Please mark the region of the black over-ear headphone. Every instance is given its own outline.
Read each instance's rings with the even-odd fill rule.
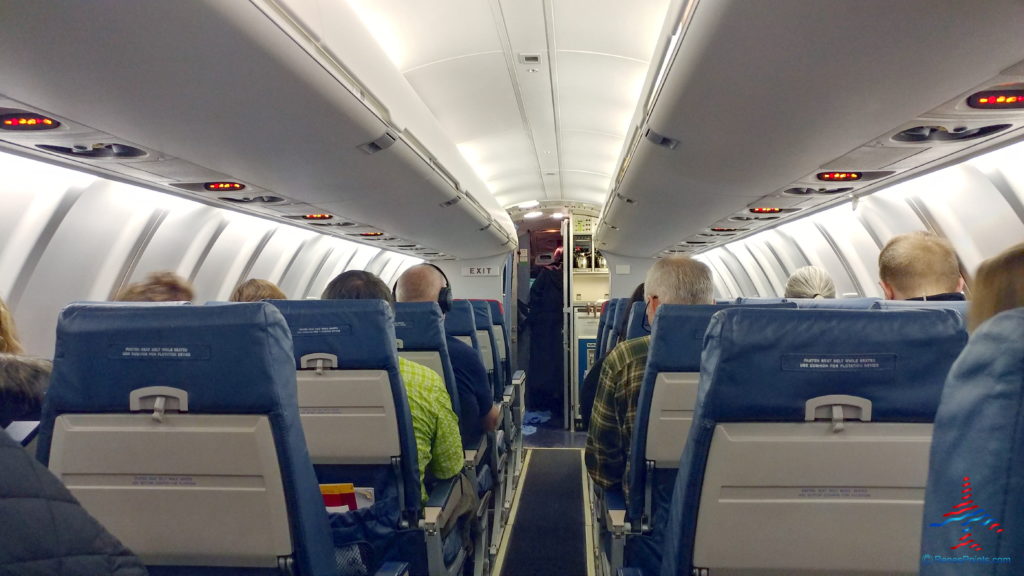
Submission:
[[[444,285],[439,291],[437,298],[437,303],[443,314],[447,314],[451,309],[453,298],[450,283],[445,273],[440,267],[428,262],[424,262],[423,264],[431,267],[437,271],[444,280]],[[397,302],[397,280],[392,291],[393,300]]]

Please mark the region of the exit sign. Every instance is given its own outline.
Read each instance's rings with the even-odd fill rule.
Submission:
[[[462,267],[462,276],[472,277],[499,276],[499,267]]]

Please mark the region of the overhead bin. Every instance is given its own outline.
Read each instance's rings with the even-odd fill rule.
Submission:
[[[762,2],[715,0],[690,4],[680,25],[680,36],[661,87],[655,86],[650,111],[638,113],[633,142],[627,144],[620,165],[627,166],[609,197],[596,237],[598,248],[607,253],[649,258],[675,246],[680,252],[697,252],[736,238],[715,238],[712,227],[743,227],[740,236],[800,216],[801,212],[874,191],[922,170],[934,169],[980,149],[1024,137],[1024,109],[972,109],[966,102],[973,92],[1024,80],[1024,66],[1013,67],[1024,58],[1024,4],[1011,0],[976,3],[871,0],[860,2],[789,0]],[[816,175],[824,171],[864,171],[880,176],[857,182],[823,180]],[[788,213],[751,217],[749,208],[784,208]]]
[[[15,104],[62,121],[68,129],[45,132],[0,132],[0,146],[109,177],[125,179],[218,205],[304,225],[288,211],[329,212],[397,240],[396,245],[374,244],[390,250],[411,242],[444,257],[475,258],[503,253],[515,248],[516,238],[512,224],[420,102],[421,111],[408,104],[415,95],[393,67],[389,70],[402,81],[387,84],[388,93],[372,93],[319,58],[273,3],[198,1],[125,3],[105,0],[85,4],[72,0],[40,3],[3,2],[4,25],[0,30],[1,107]],[[194,187],[212,179],[242,182],[254,192],[198,190]],[[366,33],[365,43],[344,53],[350,60],[381,51]],[[322,226],[317,231],[360,241],[340,228]],[[404,114],[401,125],[392,124],[391,99]],[[143,153],[122,157],[108,154],[113,143],[118,151],[137,149]],[[75,153],[75,147],[97,149],[95,155]],[[248,201],[268,196],[284,202]]]

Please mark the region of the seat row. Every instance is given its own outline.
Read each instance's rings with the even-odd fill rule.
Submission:
[[[433,483],[428,500],[421,502],[416,446],[408,400],[400,377],[396,325],[402,329],[402,353],[426,352],[434,342],[435,366],[458,402],[444,344],[442,318],[436,304],[398,304],[399,322],[386,302],[338,300],[190,306],[75,304],[61,312],[53,374],[40,428],[38,455],[93,515],[136,552],[157,576],[184,574],[320,575],[377,573],[458,574],[472,555],[477,575],[488,571],[488,522],[502,523],[503,508],[486,509],[509,485],[506,462],[517,456],[505,434],[492,434],[488,445],[466,451],[470,475],[487,470],[494,488],[483,487],[480,507],[472,512],[472,538],[463,540],[457,523],[464,486],[457,478]],[[325,501],[338,513],[328,516]]]
[[[603,573],[614,573],[622,565],[658,574],[658,559],[664,557],[661,574],[916,574],[921,560],[920,545],[933,422],[949,369],[966,344],[961,303],[925,304],[918,309],[872,301],[877,310],[794,309],[797,303],[776,301],[751,305],[661,306],[655,319],[645,378],[641,388],[624,490],[598,493],[595,515],[599,529]]]

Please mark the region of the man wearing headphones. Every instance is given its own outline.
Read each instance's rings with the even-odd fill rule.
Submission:
[[[450,360],[456,381],[460,404],[459,424],[464,443],[472,442],[484,433],[495,429],[500,415],[498,405],[494,404],[486,371],[477,353],[469,345],[449,335],[446,339]],[[395,293],[397,302],[437,302],[443,313],[447,313],[451,305],[452,295],[447,279],[442,270],[432,264],[426,263],[411,267],[403,273],[396,284]]]

